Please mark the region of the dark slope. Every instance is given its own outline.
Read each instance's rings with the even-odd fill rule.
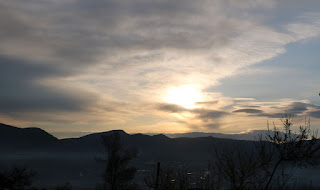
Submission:
[[[183,133],[172,133],[164,134],[167,136],[171,138],[177,138],[186,137],[191,138],[208,137],[210,136],[211,137],[227,139],[242,140],[250,141],[254,141],[258,140],[260,135],[264,136],[262,137],[267,137],[269,131],[267,130],[252,130],[252,131],[244,133],[236,134],[232,134],[214,133],[197,132]],[[284,135],[281,131],[280,134],[284,136]],[[156,135],[151,133],[150,133],[149,135]]]
[[[223,139],[211,137],[187,138],[169,138],[164,135],[156,135],[152,136],[139,134],[130,135],[121,130],[90,134],[79,138],[72,138],[59,140],[46,132],[38,128],[19,128],[7,125],[0,124],[0,150],[11,151],[19,151],[28,152],[37,151],[57,154],[54,152],[65,152],[59,156],[70,155],[95,155],[100,154],[105,150],[102,144],[101,136],[103,135],[107,136],[115,132],[119,133],[123,142],[128,147],[138,149],[138,159],[143,160],[156,160],[173,161],[171,160],[188,161],[194,160],[201,161],[206,161],[212,159],[214,156],[214,148],[230,145],[235,143],[249,146],[253,143],[250,141],[240,141],[227,139]]]
[[[186,138],[188,137],[174,138],[169,138],[164,135],[156,135],[152,136],[141,134],[130,135],[121,130],[90,134],[79,138],[72,138],[59,140],[46,132],[38,128],[19,128],[7,125],[0,124],[0,168],[6,168],[14,166],[21,166],[30,168],[38,173],[37,179],[40,188],[44,187],[50,189],[66,182],[70,182],[75,189],[94,189],[97,183],[101,183],[101,177],[105,168],[105,163],[97,162],[97,158],[105,158],[105,150],[102,144],[101,135],[107,136],[115,132],[119,133],[123,142],[126,146],[138,149],[138,157],[131,162],[141,171],[136,175],[140,176],[139,180],[143,181],[143,177],[147,174],[142,171],[153,171],[157,162],[161,162],[161,167],[172,167],[183,168],[194,172],[199,171],[208,167],[208,161],[215,160],[215,148],[221,150],[227,148],[235,148],[239,145],[243,149],[249,150],[255,145],[253,141],[234,140],[210,137]],[[314,170],[315,176],[318,170]]]
[[[134,148],[138,150],[139,159],[144,160],[163,160],[167,161],[174,160],[186,161],[195,160],[202,160],[206,161],[212,159],[214,156],[214,148],[216,147],[227,146],[235,143],[239,144],[243,144],[246,146],[253,143],[250,141],[241,141],[226,139],[222,139],[211,137],[189,138],[176,138],[172,139],[164,135],[157,135],[151,136],[147,135],[139,134],[130,135],[121,130],[111,131],[102,133],[98,133],[92,134],[78,138],[66,139],[61,140],[62,143],[65,150],[76,152],[85,152],[96,153],[104,151],[104,148],[102,144],[101,135],[106,135],[107,136],[114,132],[118,132],[120,135],[123,142],[127,147]]]
[[[100,152],[104,150],[103,146],[102,145],[102,141],[101,136],[104,135],[108,136],[114,132],[118,132],[123,140],[125,136],[130,136],[122,130],[114,130],[112,131],[105,132],[99,133],[95,133],[83,136],[84,137],[75,138],[71,138],[61,139],[60,141],[62,144],[62,149],[66,151],[70,150],[76,152]]]
[[[52,148],[58,145],[59,144],[59,140],[40,128],[20,128],[0,123],[0,150],[14,151],[29,150]]]

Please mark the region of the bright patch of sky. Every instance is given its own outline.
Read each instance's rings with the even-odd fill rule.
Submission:
[[[319,62],[320,58],[319,50],[320,48],[320,37],[316,37],[311,39],[287,45],[286,48],[286,53],[280,55],[269,60],[264,61],[260,63],[243,69],[236,75],[221,80],[221,85],[212,88],[211,90],[221,92],[223,95],[231,97],[247,97],[254,98],[260,101],[278,101],[282,99],[290,99],[297,100],[306,99],[316,104],[320,104],[320,99],[319,95],[320,89],[320,74],[319,76],[320,66]]]

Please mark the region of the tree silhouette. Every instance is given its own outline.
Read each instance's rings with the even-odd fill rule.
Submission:
[[[226,188],[231,189],[243,190],[246,189],[262,189],[266,190],[273,189],[282,189],[287,187],[290,178],[292,174],[292,169],[296,166],[302,166],[317,165],[320,157],[320,144],[317,138],[317,132],[310,130],[310,121],[306,120],[305,124],[300,127],[299,133],[292,133],[292,120],[291,116],[286,114],[285,116],[280,119],[283,125],[283,129],[282,131],[275,127],[273,131],[268,130],[268,132],[264,140],[261,135],[255,143],[255,146],[249,148],[244,146],[234,145],[229,149],[225,147],[221,151],[216,151],[215,172],[216,175],[211,175],[211,181],[217,181],[217,177],[222,177]],[[286,167],[291,168],[291,172],[287,172]]]
[[[247,147],[242,144],[232,144],[232,146],[224,146],[221,151],[215,150],[216,159],[213,165],[214,166],[211,172],[211,189],[215,189],[219,187],[218,189],[224,189],[224,188],[236,190],[251,189],[259,189],[259,187],[263,181],[261,178],[261,172],[262,174],[264,163],[265,165],[264,159],[261,154],[258,153],[254,146]]]
[[[30,189],[30,187],[32,184],[32,179],[35,175],[35,172],[34,172],[23,167],[22,168],[16,167],[15,167],[8,171],[4,171],[0,172],[0,189],[19,190],[25,190]]]
[[[320,156],[320,144],[317,138],[317,131],[311,131],[310,124],[310,119],[306,120],[304,125],[299,127],[299,134],[292,133],[293,118],[288,114],[284,114],[286,115],[280,119],[283,125],[283,136],[279,129],[274,126],[273,132],[270,132],[268,125],[268,134],[266,140],[271,143],[272,147],[272,161],[265,169],[268,176],[268,180],[266,185],[264,189],[267,190],[270,186],[279,167],[288,162],[293,166],[299,166],[318,165]]]
[[[137,151],[133,150],[134,149],[125,148],[121,140],[120,134],[118,132],[114,132],[110,135],[102,135],[102,142],[105,148],[107,154],[105,159],[99,160],[106,162],[107,166],[104,173],[103,178],[105,183],[104,185],[104,189],[116,190],[133,189],[133,185],[129,183],[134,177],[136,172],[136,168],[129,166],[130,161],[137,156]]]

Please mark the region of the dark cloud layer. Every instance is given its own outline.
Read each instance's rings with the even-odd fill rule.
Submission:
[[[309,112],[309,116],[316,118],[320,118],[320,111],[311,111],[313,112]]]
[[[229,115],[229,113],[224,111],[208,109],[196,108],[192,109],[188,109],[178,105],[174,104],[160,104],[157,108],[161,111],[172,113],[180,113],[185,112],[193,114],[195,119],[202,121],[201,125],[204,127],[211,128],[217,128],[220,126],[217,121],[218,121],[225,116]],[[192,128],[196,127],[195,125],[191,125]]]
[[[236,110],[232,112],[236,112],[251,113],[262,113],[262,110],[254,109],[238,109],[240,110]]]
[[[167,112],[177,113],[186,111],[190,111],[189,110],[181,106],[174,104],[160,104],[158,108],[159,110]]]
[[[207,126],[209,128],[218,128],[220,125],[219,120],[226,116],[230,115],[232,118],[232,114],[240,113],[244,113],[250,115],[248,116],[257,117],[278,118],[282,118],[285,114],[289,114],[293,117],[298,117],[302,115],[318,118],[320,118],[320,111],[307,111],[310,109],[316,110],[320,110],[320,106],[309,103],[303,102],[293,102],[286,106],[279,106],[273,108],[274,112],[266,112],[262,109],[238,109],[231,112],[209,109],[203,109],[199,108],[189,109],[183,107],[175,104],[163,104],[159,105],[158,109],[165,112],[176,113],[181,113],[185,112],[189,113],[194,114],[194,118],[202,121],[202,125],[203,127]],[[195,128],[197,126],[193,125],[191,127]]]
[[[215,105],[219,103],[219,101],[217,100],[213,101],[207,101],[197,102],[194,104],[200,105],[204,105],[209,106],[207,105],[211,106],[209,105]]]
[[[13,59],[0,57],[0,87],[1,91],[0,96],[0,111],[4,113],[17,112],[23,112],[27,111],[31,112],[36,111],[73,111],[85,109],[85,107],[92,103],[94,97],[91,98],[87,96],[88,94],[84,93],[83,96],[72,91],[72,89],[63,89],[60,87],[55,87],[43,85],[39,82],[43,80],[53,77],[67,76],[68,72],[52,66],[33,63],[28,63],[18,59]]]
[[[193,113],[198,115],[198,118],[207,119],[216,119],[226,115],[228,115],[228,113],[224,111],[215,110],[209,109],[196,108],[190,109],[185,108],[179,105],[173,104],[160,104],[158,108],[159,110],[167,112],[177,113],[182,112],[186,112]]]
[[[196,109],[191,112],[198,114],[198,118],[204,120],[204,121],[208,121],[218,119],[225,116],[229,114],[230,113],[228,113],[224,111],[215,110],[205,109]]]
[[[273,118],[280,118],[287,114],[291,115],[293,117],[297,117],[302,114],[303,115],[308,115],[312,117],[318,118],[319,116],[319,111],[308,111],[311,109],[315,110],[319,110],[320,106],[309,103],[303,102],[293,102],[286,106],[276,106],[278,107],[273,106],[274,112],[266,112],[262,109],[239,109],[232,112],[235,113],[247,113],[251,115],[249,116],[255,116]]]
[[[308,110],[308,106],[311,106],[312,108],[313,105],[301,102],[295,102],[290,105],[288,110],[287,111],[287,112],[292,114],[295,115],[302,113],[303,113],[303,112]]]

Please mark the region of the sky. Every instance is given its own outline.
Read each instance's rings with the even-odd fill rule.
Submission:
[[[313,129],[320,129],[320,99],[319,95],[320,47],[320,2],[315,0],[185,0],[30,0],[0,0],[0,122],[21,127],[39,127],[60,138],[79,136],[89,133],[121,129],[129,133],[169,133],[200,132],[237,133],[266,129],[268,121],[281,128],[280,119],[285,113],[292,115],[296,126],[304,124],[305,118],[310,118]]]

